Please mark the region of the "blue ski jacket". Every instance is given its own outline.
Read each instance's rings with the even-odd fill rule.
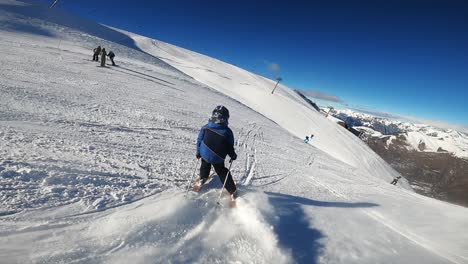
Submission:
[[[202,127],[199,133],[197,141],[197,155],[200,155],[203,159],[209,163],[214,164],[224,163],[227,154],[232,158],[236,156],[234,149],[234,138],[232,130],[228,127],[227,123],[216,123],[209,121],[208,124]]]

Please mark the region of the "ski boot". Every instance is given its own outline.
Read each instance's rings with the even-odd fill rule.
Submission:
[[[196,192],[200,191],[200,190],[203,186],[206,183],[207,179],[203,179],[199,177],[194,181],[194,183],[192,187],[192,191]]]
[[[237,203],[236,200],[238,197],[238,192],[237,190],[231,194],[230,195],[230,199],[229,204],[230,208],[235,208],[237,207]]]

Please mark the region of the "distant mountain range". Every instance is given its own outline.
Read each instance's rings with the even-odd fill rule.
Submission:
[[[445,129],[423,124],[417,124],[373,116],[368,114],[361,113],[347,109],[343,110],[332,109],[331,113],[333,116],[345,122],[348,126],[360,131],[367,136],[383,138],[388,138],[388,145],[394,143],[397,136],[404,136],[409,150],[414,150],[422,152],[447,152],[462,158],[468,158],[468,134],[450,129]]]
[[[445,129],[423,124],[416,124],[374,116],[347,109],[345,110],[322,108],[324,112],[330,111],[330,118],[339,122],[364,141],[378,154],[394,168],[408,179],[415,190],[420,193],[428,196],[467,206],[468,202],[468,134],[450,129]]]

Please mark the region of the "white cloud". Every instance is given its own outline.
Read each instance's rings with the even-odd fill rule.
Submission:
[[[268,70],[274,73],[276,73],[280,71],[280,67],[279,64],[275,63],[268,63],[267,68],[268,66]]]
[[[392,119],[399,119],[397,120],[403,119],[407,120],[407,118],[403,118],[403,116],[401,115],[385,112],[377,110],[370,110],[359,107],[348,107],[349,109],[366,114],[368,114],[377,117]]]
[[[343,100],[337,96],[335,95],[329,94],[316,90],[299,90],[300,92],[309,97],[327,101],[339,103],[343,103]]]
[[[391,113],[375,110],[368,110],[357,107],[351,107],[350,109],[360,112],[372,115],[377,117],[381,117],[390,119],[394,119],[398,120],[405,121],[417,124],[422,124],[429,125],[440,128],[445,129],[450,129],[454,130],[468,134],[468,125],[464,124],[455,124],[440,120],[427,119],[406,115],[397,114]]]
[[[275,76],[275,78],[279,76],[277,76],[281,70],[281,68],[279,64],[277,63],[266,60],[263,60],[263,63],[266,67],[268,71],[269,72]]]
[[[420,123],[429,125],[445,129],[450,129],[454,130],[468,134],[468,125],[455,124],[440,120],[423,119],[415,117],[407,117],[409,116],[405,117],[410,121],[416,123]]]

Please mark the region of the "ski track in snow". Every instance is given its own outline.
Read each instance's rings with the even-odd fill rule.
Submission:
[[[0,185],[0,258],[6,263],[227,263],[406,263],[468,263],[467,209],[417,195],[402,180],[397,187],[387,184],[395,172],[357,140],[315,112],[291,91],[280,85],[273,96],[270,91],[271,81],[208,57],[137,35],[118,32],[97,24],[70,19],[58,10],[48,11],[10,0],[1,0],[0,19]],[[221,208],[214,205],[222,185],[216,176],[197,194],[183,195],[194,170],[195,141],[200,127],[206,122],[213,107],[220,104],[226,105],[231,113],[230,125],[234,132],[238,160],[234,161],[231,172],[239,187],[240,196],[237,209],[227,209],[227,196],[223,195]],[[100,44],[118,54],[116,61],[120,67],[99,67],[89,59],[93,48]],[[301,136],[314,130],[315,137],[310,144],[303,144]],[[36,18],[44,12],[56,23]]]

